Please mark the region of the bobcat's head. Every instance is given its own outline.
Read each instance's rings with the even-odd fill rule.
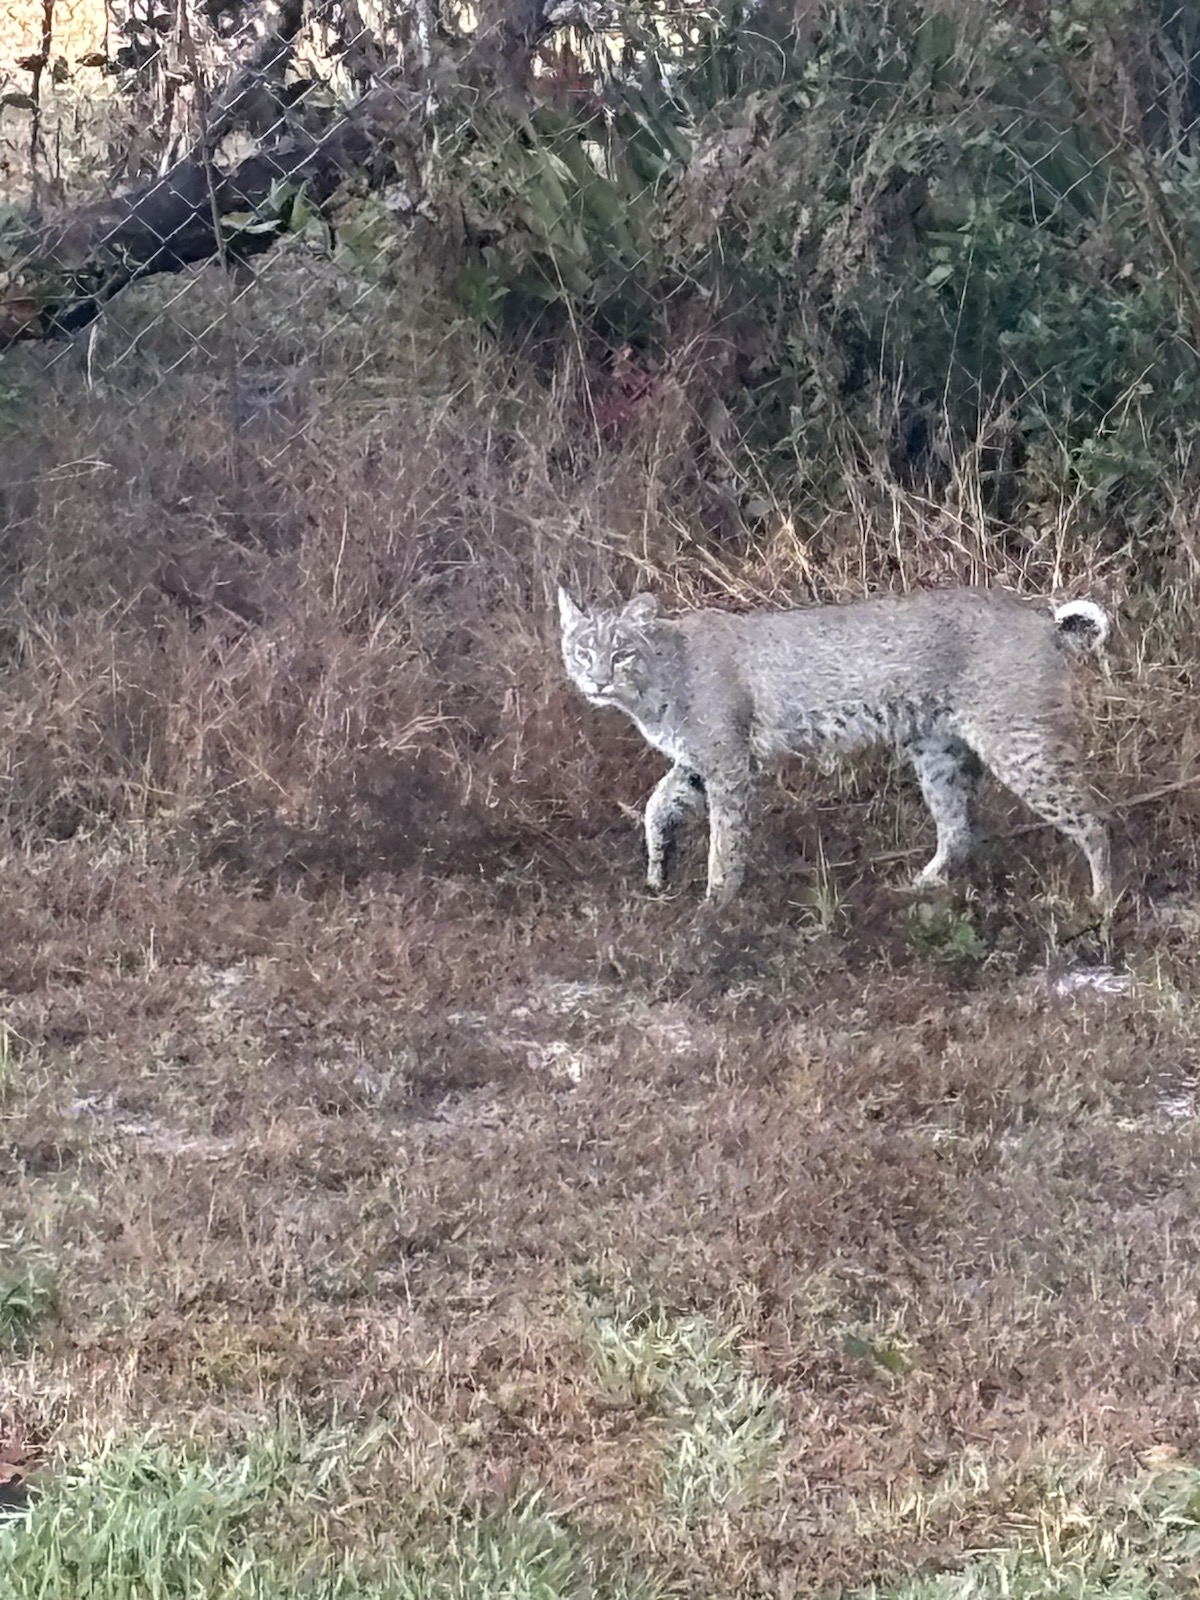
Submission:
[[[647,592],[637,595],[622,608],[586,612],[560,587],[558,592],[564,663],[574,683],[593,704],[629,708],[637,704],[646,686],[649,651],[646,631],[657,615],[657,600]]]

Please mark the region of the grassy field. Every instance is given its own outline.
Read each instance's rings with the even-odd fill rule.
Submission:
[[[1200,1178],[1196,720],[1191,673],[1199,595],[1187,536],[1160,592],[1143,593],[1127,553],[1100,557],[1064,506],[1005,536],[865,483],[854,510],[802,526],[776,506],[751,540],[703,533],[704,491],[670,407],[603,449],[579,424],[570,372],[544,391],[510,382],[461,335],[423,349],[415,317],[384,359],[352,329],[285,395],[267,382],[289,352],[262,348],[250,404],[219,362],[173,368],[167,327],[145,367],[107,330],[90,393],[77,370],[29,355],[7,425],[0,597],[3,800],[0,1068],[0,1501],[0,1565],[7,1595],[429,1597],[875,1596],[875,1600],[1192,1595],[1200,1584]],[[592,594],[649,580],[672,602],[835,596],[955,577],[1104,599],[1120,620],[1111,674],[1084,675],[1097,776],[1113,800],[1126,895],[1109,930],[1090,923],[1081,861],[993,791],[994,857],[954,894],[916,900],[901,887],[931,835],[914,786],[881,761],[831,775],[790,767],[765,793],[760,856],[745,904],[716,931],[697,926],[702,841],[693,838],[670,898],[642,897],[636,808],[660,768],[632,728],[583,704],[562,677],[552,600],[559,577]],[[1077,979],[1101,964],[1119,976],[1107,989]]]

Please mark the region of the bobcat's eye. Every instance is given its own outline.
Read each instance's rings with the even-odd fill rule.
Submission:
[[[635,652],[631,650],[623,650],[614,653],[613,662],[615,666],[628,666],[635,660]]]

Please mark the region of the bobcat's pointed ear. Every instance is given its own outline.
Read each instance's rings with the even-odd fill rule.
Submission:
[[[642,625],[652,620],[658,613],[658,600],[653,594],[645,592],[636,595],[624,606],[622,613],[623,620]]]
[[[584,619],[585,613],[577,606],[564,588],[560,585],[558,589],[558,605],[561,624],[565,628],[573,627]]]

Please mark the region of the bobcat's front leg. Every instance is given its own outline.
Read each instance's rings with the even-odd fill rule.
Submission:
[[[743,880],[747,856],[752,792],[751,777],[747,774],[710,776],[706,784],[709,814],[709,845],[707,899],[719,907],[728,904],[736,894]]]
[[[656,786],[647,803],[644,818],[647,859],[647,889],[658,894],[665,886],[667,865],[672,851],[678,826],[690,815],[704,812],[706,803],[704,783],[699,774],[685,764],[677,763]]]

